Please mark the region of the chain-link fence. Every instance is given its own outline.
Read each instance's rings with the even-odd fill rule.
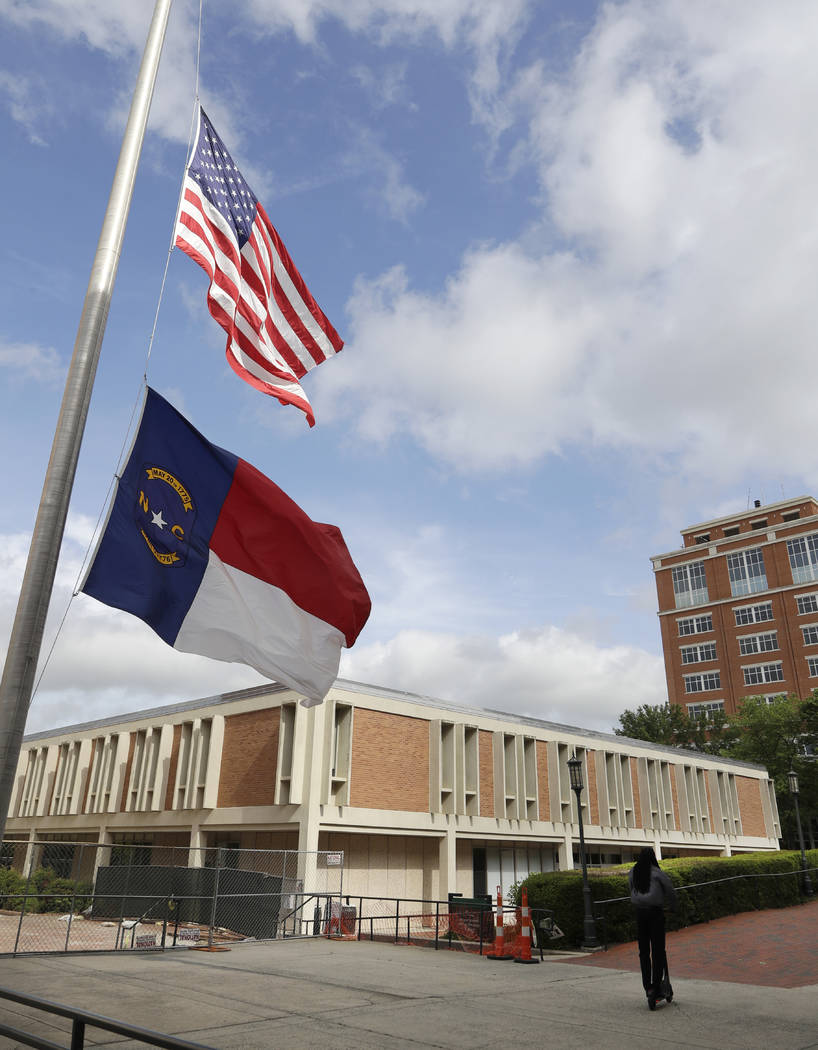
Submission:
[[[0,849],[0,954],[204,947],[212,948],[237,940],[316,935],[337,933],[343,887],[343,852],[244,849],[228,845],[200,849],[153,844],[40,841],[6,841]]]

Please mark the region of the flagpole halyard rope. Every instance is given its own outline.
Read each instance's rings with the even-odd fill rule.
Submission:
[[[83,555],[79,570],[69,598],[32,690],[30,702],[33,702],[61,634],[72,604],[79,592],[79,587],[84,575],[89,558],[97,540],[100,527],[114,488],[120,477],[126,456],[132,443],[131,434],[138,408],[144,398],[148,375],[148,370],[169,268],[170,260],[175,240],[175,230],[184,189],[184,172],[187,168],[199,105],[199,90],[201,47],[203,19],[203,0],[199,0],[195,69],[194,101],[180,191],[174,216],[170,242],[165,261],[152,327],[150,332],[142,379],[138,393],[134,401],[122,445],[118,454],[116,471],[110,481],[88,544]]]

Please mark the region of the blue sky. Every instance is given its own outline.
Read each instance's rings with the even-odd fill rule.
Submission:
[[[607,730],[624,708],[666,699],[650,555],[677,547],[681,526],[818,488],[814,419],[818,163],[816,38],[818,9],[810,2],[690,2],[550,3],[521,0],[238,0],[205,4],[200,80],[202,102],[347,347],[303,380],[318,417],[316,427],[243,384],[225,364],[223,333],[205,311],[206,276],[178,250],[172,253],[148,379],[214,441],[247,459],[279,483],[312,517],[339,525],[374,599],[371,620],[340,668],[347,678]],[[8,636],[69,359],[152,5],[116,0],[0,0],[0,305],[0,435],[5,449],[0,524],[0,646]],[[55,636],[108,489],[140,383],[182,176],[193,105],[197,4],[175,1],[79,467],[46,640]],[[81,596],[73,600],[29,714],[30,731],[259,683],[254,671],[173,652],[139,622]]]

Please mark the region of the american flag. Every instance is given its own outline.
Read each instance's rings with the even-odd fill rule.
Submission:
[[[206,300],[211,314],[228,334],[226,357],[236,373],[254,387],[304,411],[311,427],[315,423],[312,407],[299,381],[308,371],[342,349],[343,342],[314,299],[266,213],[229,154],[201,107],[197,140],[185,174],[184,186],[174,243],[202,267],[211,278]]]

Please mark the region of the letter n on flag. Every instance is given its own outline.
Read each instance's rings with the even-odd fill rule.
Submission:
[[[338,527],[314,522],[279,487],[244,460],[210,443],[158,393],[148,388],[140,425],[99,542],[81,590],[104,603],[139,617],[170,645],[182,651],[245,664],[301,693],[309,702],[320,703],[337,677],[341,646],[352,646],[370,615],[371,601]]]
[[[315,421],[311,405],[299,381],[307,372],[341,350],[344,343],[314,299],[261,204],[242,175],[201,107],[197,139],[186,170],[174,243],[202,267],[210,278],[207,300],[208,309],[227,334],[226,358],[236,373],[259,390],[303,410],[311,427]]]

